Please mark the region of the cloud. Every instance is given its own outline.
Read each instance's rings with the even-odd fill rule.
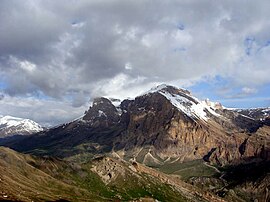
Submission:
[[[55,1],[41,1],[27,0],[23,1],[5,0],[1,2],[0,15],[0,83],[5,83],[4,93],[12,97],[31,97],[35,98],[44,96],[61,102],[68,103],[72,107],[80,108],[92,97],[98,95],[121,97],[131,96],[144,90],[154,84],[161,83],[175,83],[185,87],[205,79],[220,76],[231,81],[232,88],[259,88],[270,83],[269,50],[270,15],[269,11],[270,5],[267,0],[257,2],[250,0],[231,1],[218,2],[209,0],[205,1],[147,1],[101,1],[95,0],[89,1],[83,0],[67,2],[63,0]]]
[[[244,87],[240,90],[241,91],[236,93],[230,94],[226,97],[232,99],[243,98],[244,98],[248,97],[257,93],[259,91],[256,88]]]
[[[242,92],[247,95],[253,94],[257,92],[257,89],[253,88],[246,87],[242,88]]]
[[[31,119],[37,122],[46,127],[52,126],[66,122],[70,121],[83,115],[84,111],[89,108],[88,103],[79,107],[73,107],[71,103],[66,101],[62,101],[51,99],[47,100],[45,99],[41,99],[30,97],[17,97],[5,96],[5,98],[0,100],[0,106],[1,104],[0,113],[2,115],[10,115],[12,116]]]

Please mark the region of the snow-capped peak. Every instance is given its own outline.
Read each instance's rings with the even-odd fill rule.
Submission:
[[[106,98],[110,100],[112,104],[116,107],[119,107],[121,103],[121,100],[116,98]]]
[[[211,114],[215,116],[221,116],[214,111],[214,110],[218,108],[216,102],[216,104],[209,102],[211,101],[205,102],[207,101],[201,101],[195,97],[191,95],[192,94],[188,91],[183,89],[179,89],[175,87],[162,84],[150,90],[143,94],[144,95],[152,94],[157,92],[167,98],[174,106],[178,108],[179,111],[181,111],[191,118],[203,119],[203,120],[207,121],[209,117],[208,115]]]
[[[42,131],[43,129],[39,124],[29,119],[26,119],[9,116],[0,116],[0,138],[1,136],[3,137],[20,134],[30,134]]]
[[[168,85],[164,84],[162,84],[155,87],[152,87],[148,92],[147,90],[144,94],[143,92],[143,96],[145,94],[157,92],[168,87]]]
[[[141,96],[153,93],[163,91],[161,90],[165,90],[165,91],[169,89],[180,90],[187,94],[191,94],[190,93],[188,90],[184,89],[179,89],[173,86],[171,86],[166,84],[163,84],[153,87],[149,90],[145,92],[141,95],[139,96]]]

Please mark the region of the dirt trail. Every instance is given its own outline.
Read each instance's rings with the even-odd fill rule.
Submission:
[[[215,167],[206,162],[204,162],[204,165],[211,168],[215,170],[216,172],[220,173],[222,172]]]

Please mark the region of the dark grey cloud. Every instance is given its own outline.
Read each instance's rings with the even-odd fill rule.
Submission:
[[[3,88],[4,93],[13,97],[48,97],[63,102],[67,102],[75,108],[84,105],[93,96],[100,95],[131,96],[154,84],[164,82],[172,82],[187,86],[195,83],[203,78],[219,76],[230,79],[237,88],[256,88],[270,82],[269,56],[270,52],[269,40],[270,26],[270,3],[266,0],[258,2],[250,0],[230,1],[219,2],[210,0],[202,1],[189,0],[175,1],[150,1],[146,0],[130,1],[118,0],[112,1],[88,0],[55,1],[27,0],[23,1],[3,0],[0,4],[0,82],[7,84]],[[248,46],[245,42],[248,38],[255,39]]]

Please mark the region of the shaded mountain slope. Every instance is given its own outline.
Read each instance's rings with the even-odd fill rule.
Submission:
[[[55,171],[64,166],[64,165],[58,164],[59,162],[50,161],[46,161],[46,159],[38,160],[35,158],[28,155],[23,155],[11,150],[6,148],[0,147],[0,157],[1,155],[0,164],[0,199],[4,199],[24,201],[41,201],[45,200],[49,201],[58,200],[62,198],[72,200],[76,199],[77,200],[84,199],[87,195],[87,191],[70,185],[66,183],[60,181],[56,179],[40,169],[38,169],[34,166],[44,167],[48,166],[52,167]]]

